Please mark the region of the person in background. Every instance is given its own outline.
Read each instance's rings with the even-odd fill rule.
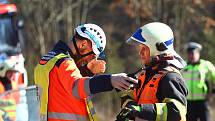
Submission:
[[[17,105],[20,99],[20,95],[19,91],[15,91],[15,92],[8,93],[9,91],[13,91],[18,89],[18,86],[16,82],[15,82],[17,74],[19,74],[18,70],[16,67],[16,62],[9,60],[4,60],[6,61],[1,62],[3,61],[0,62],[0,100],[0,108],[1,116],[4,120],[5,121],[17,121],[17,117],[16,113]]]
[[[6,60],[10,60],[16,62],[17,62],[16,68],[18,69],[18,73],[16,75],[14,82],[16,82],[19,89],[27,87],[28,80],[27,77],[27,72],[24,66],[24,62],[25,60],[22,53],[22,49],[24,48],[24,24],[22,20],[18,18],[18,14],[16,5],[11,3],[7,0],[0,0],[0,50],[0,57],[4,57]],[[28,107],[27,103],[26,90],[21,90],[19,91],[20,95],[20,99],[17,103],[16,114],[16,120],[19,121],[28,121]]]
[[[182,73],[188,87],[189,92],[187,97],[188,103],[187,121],[198,121],[196,120],[204,121],[210,121],[209,111],[208,106],[208,99],[211,98],[212,94],[213,85],[215,82],[215,69],[214,65],[210,62],[206,60],[200,59],[200,53],[202,49],[202,45],[198,43],[194,42],[189,42],[186,49],[188,56],[188,60],[187,65],[184,69]]]
[[[137,83],[137,80],[127,76],[125,73],[115,74],[96,74],[104,72],[104,64],[103,60],[99,60],[98,57],[104,50],[106,45],[106,37],[104,31],[98,26],[94,24],[84,24],[79,26],[74,29],[74,35],[71,41],[70,40],[67,44],[60,40],[54,47],[54,48],[41,58],[39,62],[35,68],[34,77],[35,83],[38,88],[38,95],[40,103],[40,121],[60,121],[64,120],[77,121],[85,121],[89,120],[91,121],[96,120],[95,111],[92,104],[91,99],[91,95],[102,92],[109,91],[113,90],[114,87],[120,90],[128,90],[132,82],[133,83]],[[83,77],[80,72],[81,67],[89,69],[92,73],[98,75],[91,77]],[[83,74],[84,69],[81,69]],[[99,66],[103,66],[102,68]]]

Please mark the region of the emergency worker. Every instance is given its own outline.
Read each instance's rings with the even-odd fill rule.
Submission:
[[[212,98],[212,91],[215,80],[215,69],[214,65],[210,62],[206,60],[200,59],[200,53],[202,49],[202,45],[198,43],[194,42],[191,42],[187,44],[188,61],[187,64],[182,73],[188,87],[189,92],[187,97],[188,103],[188,107],[187,120],[190,121],[196,121],[200,118],[200,121],[210,121],[208,100]]]
[[[19,68],[18,72],[20,72],[13,75],[14,80],[13,81],[17,83],[18,87],[19,88],[23,88],[27,87],[28,80],[27,79],[27,72],[25,68],[24,67],[24,58],[22,52],[24,48],[25,39],[24,22],[19,17],[16,4],[11,3],[11,0],[0,0],[0,59],[2,55],[6,55],[6,59],[9,59],[18,62],[17,67],[18,68]],[[20,90],[19,92],[20,97],[18,103],[17,101],[16,114],[16,120],[19,121],[28,121],[28,107],[27,103],[26,90]]]
[[[9,60],[5,60],[5,61],[0,63],[0,98],[0,107],[1,117],[6,121],[16,121],[16,110],[17,102],[18,102],[20,97],[19,92],[9,93],[6,92],[9,91],[13,90],[18,89],[18,85],[17,84],[14,80],[15,75],[18,73],[18,70],[15,68],[16,64],[14,61]]]
[[[186,121],[186,107],[187,105],[186,96],[188,92],[184,81],[179,71],[180,69],[184,68],[185,64],[184,60],[176,53],[173,47],[174,38],[173,33],[170,27],[163,23],[157,22],[153,22],[140,27],[126,42],[133,44],[137,47],[139,51],[139,55],[143,66],[142,72],[140,72],[136,75],[139,80],[140,84],[134,89],[133,98],[131,96],[125,95],[122,96],[122,109],[117,118],[118,121],[126,120],[145,121]]]
[[[38,91],[40,102],[40,121],[63,121],[67,120],[72,121],[81,121],[96,120],[95,111],[93,107],[92,103],[90,99],[91,95],[101,92],[110,91],[114,88],[121,90],[125,90],[129,89],[130,83],[137,83],[137,80],[127,76],[125,73],[115,74],[110,75],[110,74],[97,75],[92,77],[83,77],[80,72],[77,66],[82,60],[86,64],[88,69],[95,74],[103,71],[104,70],[97,65],[103,60],[98,59],[99,54],[104,51],[106,43],[106,37],[104,31],[98,26],[94,24],[84,24],[79,26],[74,29],[74,35],[71,41],[67,44],[62,41],[59,41],[52,50],[42,57],[35,69],[35,82],[38,87]],[[89,61],[87,56],[95,56],[95,58],[91,57]],[[96,70],[99,68],[100,70]]]

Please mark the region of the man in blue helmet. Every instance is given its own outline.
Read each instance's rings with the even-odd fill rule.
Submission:
[[[66,120],[75,121],[96,121],[95,111],[92,104],[90,97],[94,94],[107,91],[111,91],[114,87],[120,90],[128,90],[132,82],[133,83],[137,83],[137,80],[130,77],[123,73],[117,74],[103,74],[101,75],[96,73],[103,73],[105,66],[104,61],[100,60],[98,56],[104,51],[106,44],[106,37],[104,32],[98,25],[92,24],[84,24],[75,28],[74,31],[75,33],[71,41],[67,44],[60,40],[54,47],[54,48],[41,58],[35,69],[35,83],[38,88],[38,95],[40,102],[40,121],[62,121]],[[83,68],[87,69],[97,76],[89,77],[87,73],[83,73],[84,69]]]

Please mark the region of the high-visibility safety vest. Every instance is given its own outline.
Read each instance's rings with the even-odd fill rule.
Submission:
[[[206,82],[206,81],[210,82],[208,84],[215,81],[215,68],[212,63],[209,62],[201,59],[199,64],[192,65],[190,64],[187,65],[182,72],[182,74],[186,82],[188,89],[189,93],[188,94],[187,99],[191,101],[200,100],[205,100],[208,92],[209,91]]]
[[[186,121],[186,106],[185,106],[180,102],[175,99],[166,98],[161,102],[159,102],[157,97],[156,96],[158,89],[159,83],[162,78],[163,77],[169,72],[167,71],[160,71],[152,77],[146,85],[144,85],[146,75],[145,71],[143,72],[142,72],[138,78],[139,81],[141,81],[141,85],[140,88],[136,89],[134,89],[134,98],[137,103],[138,101],[138,104],[155,104],[156,108],[156,113],[157,113],[156,117],[156,121],[167,121],[167,113],[168,115],[167,103],[173,103],[177,107],[180,112],[181,117],[181,121]],[[141,121],[146,121],[138,118],[137,118],[134,120]]]
[[[9,118],[10,118],[11,121],[16,121],[16,102],[14,98],[12,97],[14,96],[8,95],[6,96],[2,98],[1,97],[0,104],[0,110],[4,110],[5,112],[6,113],[7,113]]]
[[[7,94],[2,97],[0,97],[0,110],[4,111],[8,116],[10,120],[11,121],[16,121],[16,98],[19,98],[16,96],[19,96],[19,92],[14,92],[16,93]],[[12,82],[11,82],[12,84],[12,86],[15,90],[16,84],[17,83]],[[3,87],[3,85],[4,84],[0,83],[0,87]],[[0,94],[4,93],[5,91],[5,89],[3,93],[2,91]]]
[[[71,70],[71,76],[81,77],[80,73],[78,69],[75,64],[74,60],[68,55],[62,53],[58,54],[53,53],[55,52],[50,52],[55,54],[48,55],[52,57],[46,62],[42,61],[36,66],[34,74],[35,78],[35,82],[38,88],[38,92],[40,103],[40,120],[43,121],[92,121],[96,121],[95,110],[94,110],[92,102],[89,96],[84,97],[86,98],[76,98],[82,95],[86,95],[84,91],[86,89],[83,87],[88,87],[90,86],[85,83],[85,81],[89,81],[89,78],[80,78],[72,80],[68,80],[68,87],[69,86],[71,86],[70,90],[66,90],[66,88],[62,86],[60,81],[62,81],[58,79],[58,73],[60,73],[61,72],[52,72],[54,69],[58,60],[65,58],[69,58],[70,60],[71,65],[72,65],[76,68],[73,70]],[[52,75],[54,79],[50,81],[51,75],[53,73],[56,75]],[[73,81],[74,83],[72,86],[70,84],[72,83]],[[61,89],[59,90],[56,92],[57,89]]]

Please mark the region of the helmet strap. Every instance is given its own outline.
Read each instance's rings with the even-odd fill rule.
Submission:
[[[151,58],[151,63],[152,65],[165,61],[169,60],[173,60],[174,58],[174,56],[165,54],[160,54],[162,55],[158,55],[156,56]]]
[[[85,54],[81,55],[77,46],[77,44],[74,37],[72,39],[75,49],[77,53],[77,55],[74,55],[74,59],[76,62],[83,58],[83,57],[87,56],[91,54],[94,54],[93,51],[89,52]]]

